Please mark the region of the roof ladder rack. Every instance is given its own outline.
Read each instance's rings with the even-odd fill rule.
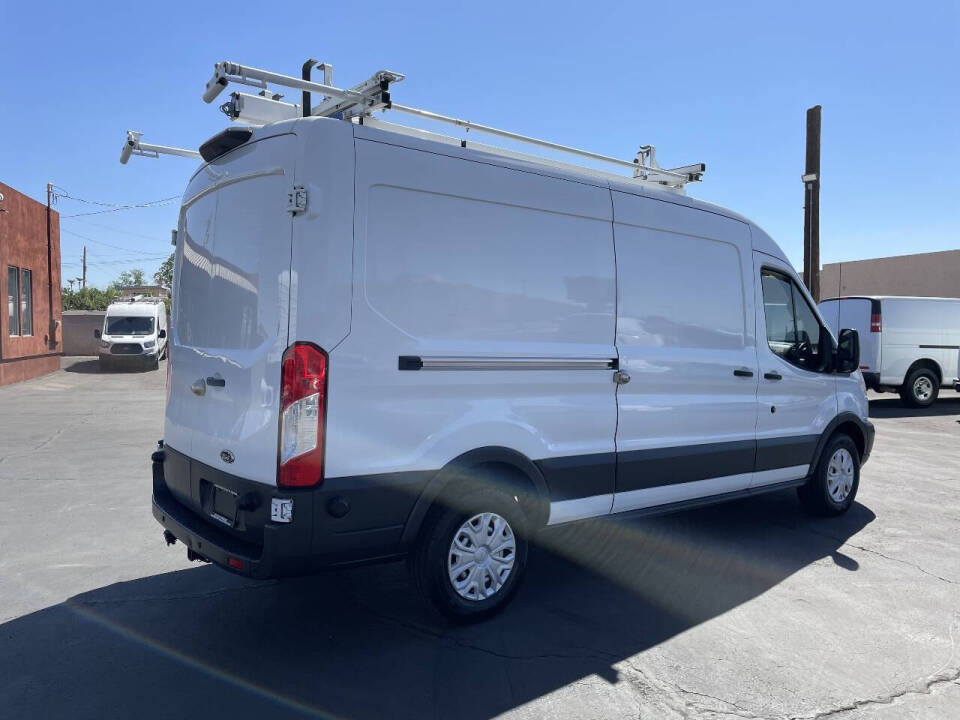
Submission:
[[[687,183],[700,181],[707,168],[701,163],[668,169],[660,168],[653,145],[642,145],[633,159],[623,159],[569,146],[394,102],[391,97],[391,85],[404,80],[405,75],[387,70],[380,70],[350,89],[333,86],[333,66],[310,58],[303,66],[301,78],[226,61],[216,63],[212,77],[206,84],[202,100],[211,104],[230,83],[256,88],[259,94],[235,92],[219,107],[231,120],[258,125],[302,117],[326,117],[361,122],[375,111],[393,111],[498,137],[515,142],[631,170],[631,177],[640,182],[682,192]],[[126,163],[132,153],[152,157],[169,154],[200,158],[196,151],[142,143],[138,132],[128,131],[120,162]],[[271,92],[268,85],[285,87],[302,92],[301,104],[284,102],[281,95]],[[503,148],[473,143],[486,152],[517,156],[522,154]],[[324,83],[309,80],[311,71],[316,68],[323,71]],[[413,127],[392,124],[399,131],[432,135]],[[549,163],[553,161],[537,156],[524,156],[527,160]],[[324,98],[314,106],[309,98],[315,93]],[[466,147],[466,140],[460,140],[461,147]]]
[[[663,170],[657,163],[653,146],[644,144],[632,160],[617,158],[413,107],[393,102],[390,95],[390,85],[403,80],[405,75],[385,70],[379,71],[363,82],[349,89],[338,88],[329,83],[332,79],[332,68],[326,63],[318,65],[324,69],[325,82],[321,83],[225,61],[215,64],[213,75],[206,85],[203,100],[210,104],[231,82],[259,88],[262,95],[255,96],[233,93],[234,104],[227,103],[223,108],[230,106],[233,112],[224,111],[233,119],[255,121],[253,116],[266,114],[236,112],[236,98],[269,98],[268,83],[301,91],[305,94],[316,93],[324,96],[325,100],[310,109],[288,103],[280,103],[278,95],[264,101],[286,105],[282,112],[288,118],[304,115],[348,119],[368,117],[376,110],[390,110],[495,136],[521,143],[631,169],[633,177],[642,181],[681,190],[685,184],[699,181],[705,172],[705,165],[701,163]],[[317,61],[310,60],[304,66],[304,76]]]

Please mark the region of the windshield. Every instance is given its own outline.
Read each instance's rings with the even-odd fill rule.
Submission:
[[[154,318],[143,316],[136,316],[132,317],[107,317],[107,325],[106,334],[111,335],[145,335],[153,333],[154,322]]]

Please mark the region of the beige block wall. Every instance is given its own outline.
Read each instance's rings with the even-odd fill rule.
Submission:
[[[872,259],[824,265],[821,271],[820,285],[822,298],[851,295],[882,295],[936,297],[960,297],[960,250],[947,251]]]

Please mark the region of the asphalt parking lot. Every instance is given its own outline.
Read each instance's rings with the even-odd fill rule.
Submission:
[[[960,394],[951,391],[929,412],[905,410],[893,395],[876,396],[870,407],[878,431],[874,454],[864,470],[857,504],[843,519],[810,519],[789,491],[661,518],[583,523],[550,532],[533,551],[524,588],[504,614],[477,627],[449,628],[431,617],[409,585],[402,564],[374,566],[288,581],[248,581],[186,560],[184,547],[167,548],[150,513],[149,455],[162,431],[165,367],[158,372],[99,374],[94,360],[67,359],[60,373],[0,389],[0,715],[13,718],[342,717],[682,718],[956,718],[960,707]]]

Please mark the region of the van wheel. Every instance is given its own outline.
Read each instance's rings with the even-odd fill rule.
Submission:
[[[921,408],[928,407],[936,400],[939,390],[939,384],[936,376],[933,371],[927,368],[922,367],[910,373],[900,390],[901,401],[909,407]]]
[[[527,543],[524,534],[526,519],[516,498],[497,491],[477,489],[456,497],[455,506],[439,500],[430,511],[415,547],[408,558],[409,569],[417,587],[435,609],[452,621],[461,623],[476,622],[495,614],[507,604],[518,588],[526,567]]]
[[[824,449],[814,473],[805,484],[797,489],[798,495],[805,509],[812,514],[833,516],[845,513],[853,503],[859,486],[860,470],[860,456],[856,445],[850,437],[843,434],[833,436]]]

